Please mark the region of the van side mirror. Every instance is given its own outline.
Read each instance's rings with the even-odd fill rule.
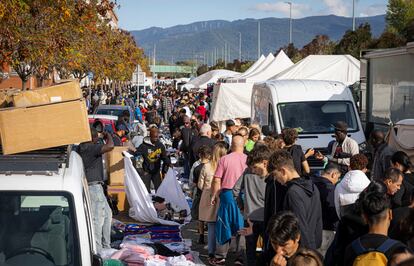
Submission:
[[[103,266],[103,259],[101,258],[102,257],[96,254],[93,254],[92,261],[92,266]]]
[[[271,131],[269,125],[266,125],[262,127],[262,131],[263,135],[267,136],[271,135]]]

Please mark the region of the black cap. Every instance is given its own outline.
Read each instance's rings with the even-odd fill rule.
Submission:
[[[334,126],[335,131],[347,132],[348,130],[348,126],[346,122],[342,121],[339,121],[335,123]]]
[[[235,126],[235,122],[232,120],[227,120],[226,123],[226,127],[228,127]]]

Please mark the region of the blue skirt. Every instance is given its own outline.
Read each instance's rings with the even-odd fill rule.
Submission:
[[[236,235],[238,231],[244,228],[244,222],[243,217],[233,197],[232,190],[223,190],[220,195],[220,203],[217,216],[217,220],[215,229],[217,242],[221,245],[226,243],[231,240],[231,237]]]

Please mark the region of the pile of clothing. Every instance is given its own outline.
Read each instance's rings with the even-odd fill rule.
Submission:
[[[101,254],[104,259],[123,262],[126,266],[171,266],[169,265],[187,266],[204,265],[198,258],[198,253],[191,251],[191,240],[182,240],[179,226],[152,225],[126,224],[115,220],[113,223],[113,228],[117,233],[122,232],[123,236],[122,240],[113,245],[114,249],[105,250],[104,254]]]

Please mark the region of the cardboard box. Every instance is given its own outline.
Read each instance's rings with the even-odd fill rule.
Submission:
[[[128,211],[129,209],[129,203],[126,196],[125,187],[123,186],[108,186],[108,192],[109,196],[110,196],[116,200],[117,200],[117,207],[119,211]]]
[[[124,184],[124,174],[125,176],[124,167],[124,158],[122,154],[122,152],[126,151],[129,149],[126,147],[114,147],[114,148],[111,152],[107,153],[108,163],[109,180],[109,184],[112,186],[123,186]]]
[[[3,151],[3,154],[11,154],[54,147],[90,141],[91,139],[90,129],[88,121],[86,103],[82,100],[71,101],[45,105],[21,108],[10,108],[0,109],[0,134]]]
[[[79,82],[77,81],[67,81],[54,85],[25,91],[21,91],[13,94],[12,97],[13,107],[23,107],[53,103],[60,102],[75,100],[81,99],[83,97]]]

